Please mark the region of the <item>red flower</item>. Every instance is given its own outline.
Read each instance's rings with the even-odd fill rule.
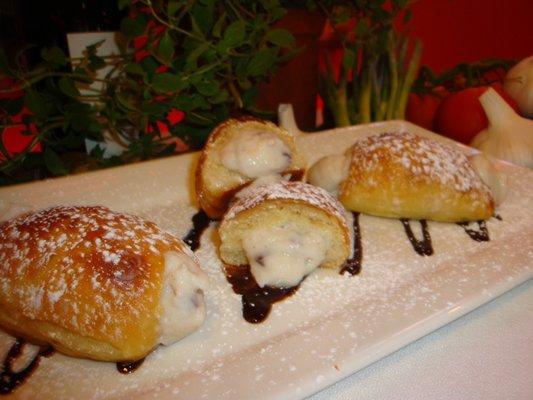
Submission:
[[[158,128],[160,135],[161,138],[164,138],[170,136],[170,131],[168,127],[164,122],[160,121],[156,121],[156,124]]]
[[[136,62],[139,62],[145,58],[150,56],[150,54],[148,50],[143,49],[143,50],[136,51],[134,54],[134,58]]]
[[[168,67],[166,65],[162,64],[163,65],[158,66],[155,71],[157,73],[163,73],[167,71],[168,69]]]
[[[135,50],[139,50],[145,48],[147,44],[148,40],[148,36],[146,35],[147,34],[143,35],[135,37],[133,41]]]
[[[16,154],[24,151],[38,133],[34,123],[24,124],[23,119],[25,116],[32,115],[31,111],[25,107],[24,107],[20,113],[11,117],[13,125],[4,129],[2,133],[2,140],[5,147],[10,154]],[[42,148],[41,143],[37,143],[30,152],[41,152]],[[27,134],[28,129],[31,134]]]
[[[168,114],[167,115],[167,121],[173,126],[181,122],[185,117],[185,113],[182,111],[175,108],[172,108]]]

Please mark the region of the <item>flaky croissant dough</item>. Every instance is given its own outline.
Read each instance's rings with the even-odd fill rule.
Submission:
[[[372,136],[356,142],[345,154],[350,159],[349,173],[339,186],[338,196],[343,205],[350,210],[386,217],[420,219],[427,219],[446,222],[471,221],[490,218],[494,212],[494,202],[490,191],[475,171],[465,155],[448,146],[433,140],[405,132],[395,132]]]
[[[202,209],[212,218],[219,218],[223,215],[232,196],[240,189],[253,180],[235,171],[231,171],[223,166],[218,153],[228,142],[249,131],[254,130],[272,133],[281,140],[289,148],[291,155],[291,161],[289,167],[282,173],[290,173],[304,168],[304,163],[297,151],[293,138],[285,129],[281,128],[270,122],[249,117],[242,117],[238,119],[230,119],[217,126],[210,135],[201,154],[196,170],[195,187],[198,200]]]
[[[0,325],[8,332],[40,344],[49,344],[66,355],[109,361],[132,361],[144,357],[160,342],[161,328],[163,286],[166,278],[165,255],[171,254],[194,257],[179,239],[161,230],[154,224],[131,215],[114,213],[103,207],[56,207],[22,216],[0,224]],[[199,313],[194,325],[203,320],[203,310],[192,308]],[[192,330],[192,326],[186,326],[182,336]],[[198,268],[193,261],[188,270]],[[203,308],[203,298],[192,299],[199,302]]]

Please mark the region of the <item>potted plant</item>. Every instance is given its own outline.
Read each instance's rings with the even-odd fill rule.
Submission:
[[[201,146],[212,127],[232,115],[260,112],[256,106],[258,83],[264,81],[277,67],[295,54],[294,38],[290,32],[273,25],[284,15],[285,9],[276,1],[269,2],[236,0],[221,2],[210,0],[191,2],[152,0],[119,0],[119,7],[129,9],[128,16],[122,20],[120,54],[112,57],[98,56],[99,42],[88,46],[80,59],[71,60],[57,47],[42,49],[42,62],[30,69],[21,64],[13,66],[3,57],[0,62],[4,85],[0,89],[0,131],[6,136],[6,128],[21,130],[29,139],[26,147],[16,154],[10,154],[0,139],[0,185],[65,174],[76,171],[158,157]],[[112,138],[124,146],[123,154],[107,157],[98,145],[88,154],[83,153],[85,140],[103,141],[103,132],[109,132]],[[107,66],[113,67],[104,78],[96,78],[96,72]],[[102,82],[101,88],[80,92],[80,85],[91,88],[95,81]],[[70,69],[72,61],[77,65]]]

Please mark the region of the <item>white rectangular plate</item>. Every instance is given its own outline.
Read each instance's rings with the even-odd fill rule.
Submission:
[[[11,395],[18,398],[88,398],[279,399],[300,399],[331,384],[451,321],[532,277],[533,273],[533,218],[531,207],[533,198],[532,171],[505,163],[498,163],[508,176],[509,194],[497,212],[503,220],[492,219],[487,222],[491,240],[483,243],[473,241],[455,224],[429,222],[435,255],[423,258],[414,252],[398,220],[361,216],[363,267],[361,274],[354,277],[342,276],[331,271],[317,271],[305,280],[295,295],[275,305],[268,319],[260,324],[249,324],[242,319],[240,297],[234,294],[224,277],[213,241],[216,234],[214,224],[203,234],[198,256],[212,283],[206,294],[208,310],[207,321],[199,331],[169,347],[161,347],[152,353],[138,370],[130,375],[118,374],[114,364],[74,359],[58,354],[42,359],[39,369]],[[127,211],[145,216],[182,238],[191,226],[190,218],[197,210],[194,202],[192,176],[197,154],[180,156],[70,177],[0,189],[0,218],[6,219],[21,212],[61,204],[103,204],[117,211]],[[297,144],[311,162],[324,155],[342,152],[357,139],[380,132],[403,130],[448,141],[413,125],[400,120],[304,135],[297,138]],[[0,349],[4,355],[13,339],[0,331]]]

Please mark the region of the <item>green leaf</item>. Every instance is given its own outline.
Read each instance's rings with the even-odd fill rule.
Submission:
[[[45,165],[49,172],[56,176],[68,174],[68,170],[61,159],[59,157],[51,148],[47,147],[44,151],[44,159]]]
[[[40,96],[38,92],[31,90],[26,94],[25,98],[26,102],[26,106],[39,118],[45,118],[47,115],[47,110],[46,105],[44,99]]]
[[[213,96],[217,94],[220,90],[220,86],[219,85],[216,81],[212,80],[204,79],[194,85],[200,94],[204,95],[205,96]]]
[[[126,73],[134,75],[137,75],[144,76],[145,72],[141,66],[139,64],[135,63],[130,63],[126,65],[124,69]]]
[[[73,98],[77,98],[81,95],[80,94],[73,81],[73,80],[67,77],[63,76],[59,80],[58,84],[61,91],[61,92],[69,97]]]
[[[132,0],[118,0],[118,6],[119,10],[122,10],[127,7],[131,5]]]
[[[349,49],[345,49],[342,62],[343,64],[343,68],[347,71],[352,69],[354,65],[355,61],[355,54],[353,50]]]
[[[223,12],[218,19],[215,24],[212,31],[212,35],[217,38],[221,38],[222,32],[222,28],[225,22],[226,16],[226,12]]]
[[[220,90],[217,94],[209,98],[209,101],[213,104],[215,104],[222,103],[228,100],[229,96],[229,95],[228,91],[224,89],[225,90]]]
[[[191,52],[189,54],[186,59],[186,64],[191,64],[196,63],[197,59],[209,48],[210,44],[209,42],[205,42],[207,43],[203,43],[197,47]]]
[[[176,75],[167,73],[163,73],[155,75],[152,81],[152,85],[155,90],[162,93],[174,92],[180,89],[182,85],[180,77]]]
[[[246,78],[239,78],[237,81],[240,87],[244,90],[249,90],[252,86],[252,84],[250,80]]]
[[[41,55],[44,60],[51,63],[56,64],[60,66],[64,66],[66,65],[68,60],[64,53],[59,47],[55,46],[50,48],[45,47],[41,52]]]
[[[168,64],[171,60],[174,54],[174,49],[175,45],[174,41],[167,31],[161,39],[157,49],[157,52],[160,58],[161,58]]]
[[[219,44],[220,51],[226,51],[231,48],[236,47],[244,40],[245,36],[245,24],[242,20],[238,20],[229,25],[224,34],[223,38]]]
[[[77,82],[79,82],[89,84],[93,82],[93,80],[88,74],[86,70],[82,66],[78,65],[79,66],[76,66],[73,72],[74,75],[73,79]]]
[[[184,6],[184,2],[182,1],[169,0],[167,7],[167,13],[169,17],[174,17],[175,14]]]
[[[248,73],[253,76],[258,76],[266,74],[273,65],[276,59],[277,49],[271,48],[266,48],[259,51],[250,61],[247,68]]]
[[[131,18],[124,18],[121,22],[121,32],[128,38],[132,38],[141,35],[144,31],[146,23],[145,18],[140,15],[133,19]]]
[[[127,111],[137,111],[137,109],[132,98],[120,92],[116,94],[116,96],[117,100],[120,105],[121,106]]]
[[[295,42],[295,38],[288,30],[280,28],[276,28],[268,32],[266,36],[267,40],[271,43],[278,46],[285,47],[290,47],[294,46]]]

